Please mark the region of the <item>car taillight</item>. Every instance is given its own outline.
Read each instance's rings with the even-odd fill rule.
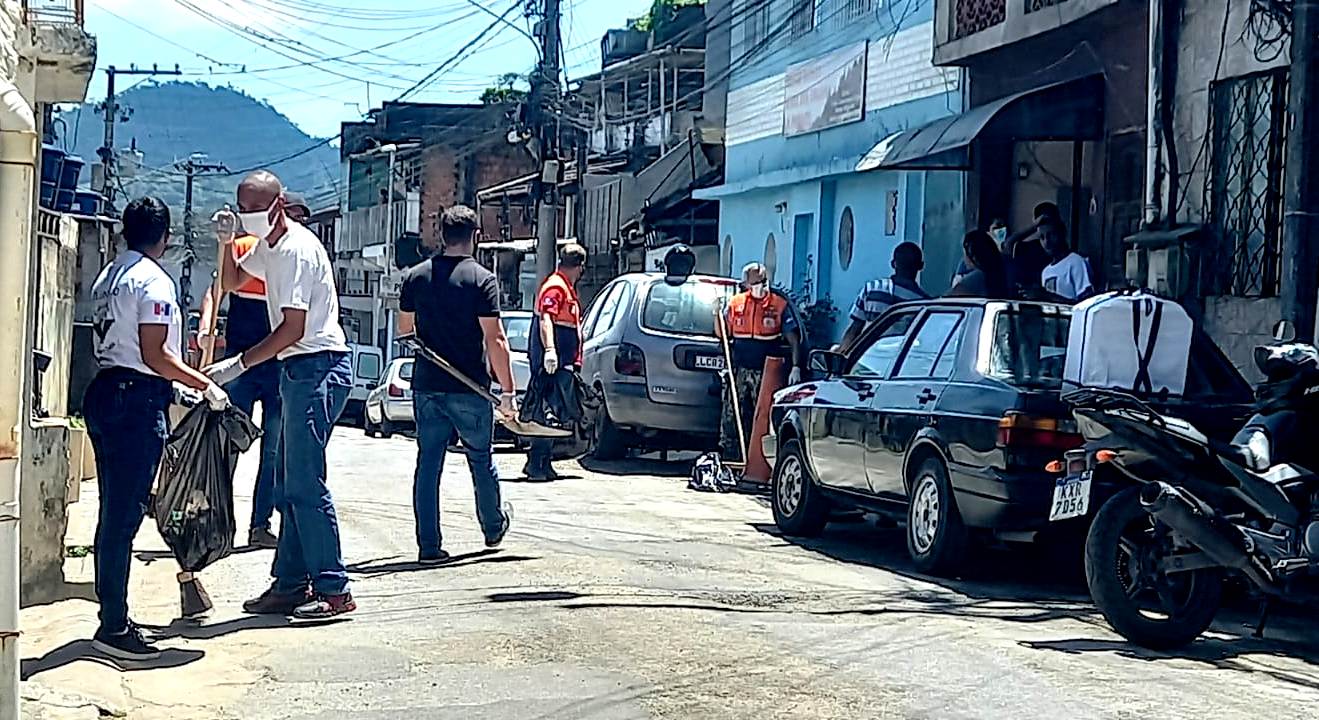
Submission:
[[[1068,422],[1052,418],[1032,416],[1022,413],[1010,412],[1001,419],[999,423],[997,443],[999,447],[1033,447],[1066,450],[1078,447],[1083,443],[1083,439]]]
[[[639,377],[644,377],[646,373],[644,354],[640,348],[632,344],[621,343],[615,357],[615,370],[619,375]]]
[[[394,384],[390,384],[387,391],[389,396],[396,398],[400,398],[404,397],[404,390],[400,387]]]

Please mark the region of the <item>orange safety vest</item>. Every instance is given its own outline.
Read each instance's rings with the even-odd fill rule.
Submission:
[[[772,292],[762,299],[753,298],[748,290],[733,296],[729,302],[728,313],[729,330],[733,339],[777,340],[782,337],[784,321],[787,310],[787,300]]]
[[[250,299],[265,300],[266,290],[265,284],[261,279],[253,277],[233,291],[236,295]],[[235,237],[233,241],[233,248],[235,260],[243,257],[250,252],[259,240],[256,236],[248,234],[242,234]]]
[[[551,319],[554,324],[574,328],[578,328],[580,324],[580,308],[579,297],[575,288],[561,272],[555,271],[545,281],[539,290],[536,297],[535,312],[539,314],[545,311],[543,304],[549,291],[558,290],[562,292],[566,300],[560,303],[551,315]]]

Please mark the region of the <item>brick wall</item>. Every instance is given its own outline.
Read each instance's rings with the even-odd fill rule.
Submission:
[[[474,207],[477,190],[515,178],[533,171],[534,165],[526,152],[498,138],[499,142],[487,142],[460,154],[450,147],[441,145],[427,148],[423,154],[422,229],[423,242],[434,246],[439,244],[439,215],[450,206],[461,203]],[[482,221],[485,233],[498,237],[498,205],[484,209]]]

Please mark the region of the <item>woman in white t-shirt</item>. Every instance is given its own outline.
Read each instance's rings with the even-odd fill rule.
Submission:
[[[150,197],[132,201],[123,212],[123,236],[128,248],[103,269],[94,283],[96,354],[99,370],[86,391],[83,404],[88,433],[95,451],[99,486],[99,518],[95,538],[95,587],[100,605],[100,624],[92,643],[99,651],[124,660],[150,660],[160,655],[128,618],[127,595],[131,545],[140,526],[167,438],[167,411],[173,397],[172,381],[202,392],[214,410],[228,406],[227,394],[203,374],[185,365],[180,356],[181,318],[174,282],[158,263],[169,237],[170,211],[162,201]]]
[[[1039,229],[1045,249],[1049,253],[1050,263],[1041,272],[1041,283],[1046,291],[1072,302],[1082,299],[1093,293],[1093,289],[1088,263],[1081,255],[1072,251],[1068,243],[1066,228],[1061,221],[1055,220],[1041,224]]]

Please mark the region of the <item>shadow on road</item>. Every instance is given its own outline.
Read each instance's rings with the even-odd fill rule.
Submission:
[[[141,550],[134,552],[134,558],[139,561],[145,564],[150,564],[157,561],[166,560],[174,561],[175,557],[174,552],[167,550]],[[261,551],[267,548],[263,548],[251,545],[235,546],[228,555],[238,555]]]
[[[425,564],[415,561],[389,561],[395,558],[382,558],[381,560],[347,565],[347,570],[351,573],[371,578],[399,573],[432,570],[441,570],[477,564],[520,562],[540,559],[534,556],[503,554],[497,549],[487,549],[451,556],[448,561],[438,564]]]
[[[167,626],[141,625],[153,641],[163,641],[181,638],[193,640],[209,640],[247,630],[291,628],[304,629],[328,626],[350,621],[350,617],[344,617],[315,620],[295,620],[289,617],[280,615],[246,615],[241,617],[213,623],[202,621],[183,619],[176,619]]]
[[[85,660],[98,663],[123,672],[127,672],[180,667],[201,659],[205,654],[202,650],[179,649],[164,649],[158,659],[147,661],[131,661],[112,658],[93,648],[91,640],[74,640],[37,658],[22,659],[21,664],[21,678],[25,681],[41,673],[56,669],[78,661]]]
[[[657,457],[632,457],[615,461],[602,461],[591,458],[583,458],[579,461],[582,467],[590,472],[603,475],[618,476],[647,475],[665,477],[690,477],[693,458],[674,459],[665,461]]]

